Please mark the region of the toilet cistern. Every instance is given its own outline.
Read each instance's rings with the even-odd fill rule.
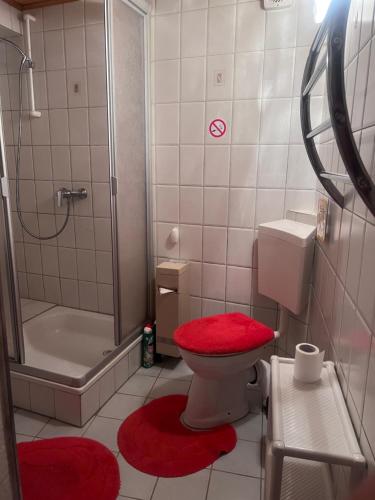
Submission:
[[[259,267],[258,272],[258,292],[275,301],[296,315],[301,314],[307,305],[314,250],[314,243],[316,228],[311,225],[287,219],[283,219],[259,225],[258,254]]]

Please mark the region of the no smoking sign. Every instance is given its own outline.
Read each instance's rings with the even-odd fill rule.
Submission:
[[[217,119],[212,120],[209,126],[209,131],[210,135],[214,138],[220,138],[224,136],[226,132],[227,128],[227,126],[224,120],[220,118],[215,118]]]

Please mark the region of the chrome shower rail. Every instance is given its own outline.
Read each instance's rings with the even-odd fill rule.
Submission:
[[[354,187],[374,217],[375,215],[375,185],[366,169],[361,158],[352,132],[350,118],[347,107],[344,74],[345,64],[344,60],[347,25],[351,0],[332,0],[326,16],[313,42],[306,64],[302,84],[300,105],[302,133],[307,153],[314,170],[321,183],[331,197],[342,207],[344,206],[344,196],[337,188],[333,181],[351,181]],[[326,172],[324,166],[321,161],[313,138],[332,128],[338,149],[348,174],[341,177],[332,172]],[[330,118],[313,129],[311,125],[311,115],[310,102],[311,92],[325,70],[327,71],[327,93]],[[327,53],[318,64],[319,56],[325,40],[327,40]]]

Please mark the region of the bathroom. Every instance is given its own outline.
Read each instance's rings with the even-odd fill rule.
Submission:
[[[9,0],[0,0],[1,193],[0,226],[0,333],[0,499],[57,499],[69,498],[155,500],[251,500],[287,498],[350,498],[359,483],[375,472],[375,432],[372,417],[375,406],[375,234],[374,138],[375,134],[375,0]],[[168,463],[178,463],[177,456],[167,457],[168,431],[153,442],[141,424],[130,432],[139,412],[167,400],[184,405],[186,439],[204,435],[187,415],[212,403],[217,413],[232,393],[241,399],[240,375],[205,384],[196,374],[197,360],[211,356],[190,356],[177,338],[163,338],[163,327],[172,335],[177,326],[202,325],[202,338],[210,331],[206,318],[225,318],[230,324],[215,323],[214,341],[234,336],[236,313],[269,338],[262,343],[241,348],[246,371],[246,389],[257,402],[226,422],[211,420],[215,444],[225,439],[228,444],[202,466],[190,457],[188,472],[166,470]],[[298,345],[309,343],[324,351],[324,373],[329,373],[332,386],[360,473],[352,474],[350,459],[326,458],[318,484],[326,485],[325,495],[312,480],[310,468],[325,454],[319,449],[293,469],[285,475],[292,485],[277,487],[276,464],[268,459],[272,426],[277,417],[277,371],[291,366]],[[26,475],[25,452],[34,457],[56,440],[73,448],[70,440],[98,444],[115,477],[106,491],[93,480],[89,493],[57,475]],[[266,231],[283,219],[294,236],[302,237],[296,228],[311,228],[291,259],[268,247],[273,257],[265,265]],[[143,326],[156,319],[156,353],[153,366],[144,368]],[[293,281],[305,282],[296,308],[283,302]],[[322,426],[327,407],[317,407],[307,419],[308,431]],[[146,472],[141,452],[155,456],[157,472]],[[48,489],[53,480],[72,485],[71,493],[58,493],[59,487]],[[310,409],[315,397],[310,390],[303,407]],[[297,264],[307,248],[305,273]],[[215,358],[228,361],[236,347]],[[292,426],[293,444],[301,436]],[[337,432],[337,447],[347,441]],[[254,349],[251,363],[243,351]],[[308,493],[302,487],[310,481],[312,486]],[[180,455],[189,454],[186,442]],[[334,44],[341,34],[346,42]]]

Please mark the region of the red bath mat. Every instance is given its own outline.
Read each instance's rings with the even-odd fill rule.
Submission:
[[[118,463],[113,454],[103,445],[95,441],[84,438],[61,437],[18,444],[18,453],[23,499],[30,500],[116,500],[120,487],[120,481]]]
[[[237,439],[235,429],[230,425],[225,425],[208,430],[200,431],[194,431],[184,427],[180,421],[180,417],[186,406],[188,396],[180,395],[173,395],[157,399],[137,410],[128,417],[119,429],[118,438],[119,449],[126,460],[134,467],[142,472],[161,477],[178,477],[188,475],[203,469],[211,464],[222,455],[231,452],[236,444]]]

